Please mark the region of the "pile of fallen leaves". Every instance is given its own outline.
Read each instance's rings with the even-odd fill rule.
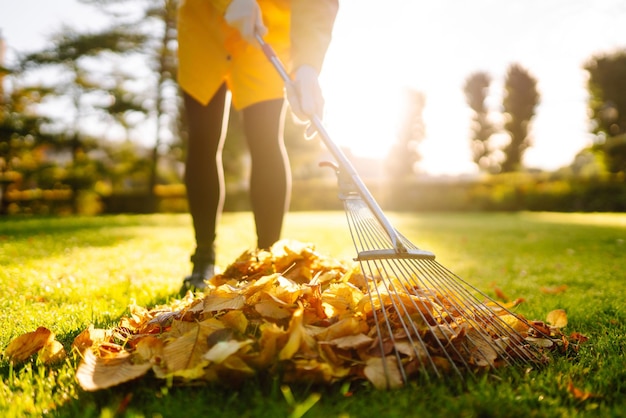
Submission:
[[[148,309],[135,305],[130,305],[130,313],[114,329],[96,329],[92,326],[77,336],[71,347],[83,355],[77,371],[77,378],[82,388],[91,391],[107,388],[143,376],[150,371],[158,378],[179,379],[183,381],[207,381],[234,384],[259,373],[280,374],[282,381],[331,382],[347,379],[366,379],[379,389],[402,385],[401,377],[396,374],[390,377],[388,370],[392,354],[381,359],[374,312],[387,307],[374,304],[368,296],[364,277],[357,266],[349,266],[317,253],[312,245],[291,241],[280,241],[269,251],[246,251],[221,274],[213,277],[204,293],[189,294],[167,305]],[[50,331],[40,328],[13,341],[4,352],[12,361],[22,361],[37,351],[44,361],[59,361],[66,353]],[[540,345],[550,348],[557,343],[562,347],[569,341],[559,330],[568,322],[564,311],[550,312],[548,319],[551,325],[538,321],[528,322],[515,315],[513,326],[520,329],[529,339],[537,329],[544,337]],[[436,358],[434,352],[427,355]]]

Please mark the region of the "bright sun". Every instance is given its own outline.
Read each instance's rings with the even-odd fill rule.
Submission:
[[[457,124],[451,129],[449,121],[451,116],[449,102],[450,94],[462,94],[460,86],[450,86],[442,81],[445,76],[438,69],[428,68],[414,42],[405,39],[407,26],[398,23],[398,15],[385,17],[384,13],[392,13],[377,7],[365,7],[361,2],[344,2],[336,22],[333,39],[327,55],[320,81],[323,89],[326,102],[324,124],[334,142],[349,149],[356,157],[386,158],[392,145],[397,141],[399,128],[405,113],[407,88],[424,91],[416,82],[444,85],[448,90],[438,97],[426,97],[426,104],[423,115],[426,127],[426,138],[419,148],[422,158],[420,169],[432,174],[451,174],[472,171],[473,167],[469,162],[469,150],[467,146],[451,149],[448,141],[454,128],[465,137],[466,128]],[[372,28],[372,21],[387,26]],[[438,132],[436,126],[445,126],[446,130]],[[462,114],[455,120],[463,120],[467,116]],[[411,3],[402,3],[404,8]],[[454,98],[463,102],[463,98]]]

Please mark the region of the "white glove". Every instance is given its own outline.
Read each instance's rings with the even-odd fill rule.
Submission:
[[[225,13],[224,18],[228,25],[238,30],[242,38],[252,45],[256,45],[256,40],[255,36],[257,33],[262,36],[266,35],[268,30],[263,23],[261,9],[255,0],[232,0],[228,6]]]
[[[310,66],[304,65],[296,69],[292,83],[287,83],[286,88],[287,99],[295,116],[302,121],[308,121],[314,116],[322,117],[324,105],[324,100],[319,82],[317,70]]]

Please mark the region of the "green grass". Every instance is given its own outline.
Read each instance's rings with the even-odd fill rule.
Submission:
[[[82,392],[75,380],[76,357],[54,367],[43,366],[35,359],[14,368],[4,359],[0,360],[0,416],[7,417],[51,415],[56,416],[99,417],[118,416],[141,417],[207,416],[256,417],[304,416],[308,417],[515,416],[567,417],[572,416],[625,416],[626,399],[626,337],[625,286],[626,214],[495,213],[451,214],[389,214],[396,227],[418,246],[435,252],[440,263],[490,295],[496,286],[511,298],[525,298],[518,311],[532,319],[543,319],[551,309],[565,308],[569,321],[566,333],[577,331],[589,337],[577,356],[558,357],[546,369],[538,371],[508,370],[497,376],[470,379],[463,385],[455,381],[438,381],[427,384],[412,384],[401,390],[381,393],[361,384],[314,387],[291,386],[287,392],[273,378],[253,379],[237,389],[218,386],[169,387],[166,382],[147,378],[95,393]],[[72,218],[1,218],[0,224],[0,350],[18,335],[46,325],[68,349],[74,337],[91,324],[108,328],[127,312],[127,305],[133,301],[145,307],[167,302],[178,290],[182,277],[189,272],[193,237],[188,215],[152,215]],[[353,257],[354,251],[343,212],[289,214],[283,236],[316,244],[318,251],[344,260]],[[223,217],[219,233],[219,263],[223,266],[254,244],[254,228],[250,213],[228,214]],[[568,390],[568,383],[595,395],[587,400],[576,399]],[[561,294],[546,294],[540,289],[565,284],[569,287]]]

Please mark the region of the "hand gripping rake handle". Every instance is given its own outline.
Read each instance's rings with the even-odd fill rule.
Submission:
[[[318,116],[314,115],[309,119],[324,143],[338,163],[342,177],[350,179],[354,185],[359,195],[368,207],[388,235],[396,253],[408,253],[407,249],[401,241],[397,232],[390,223],[348,159],[338,146],[333,142]],[[256,33],[256,38],[263,52],[279,74],[284,83],[293,83],[284,66],[271,46],[265,42],[262,36]]]

